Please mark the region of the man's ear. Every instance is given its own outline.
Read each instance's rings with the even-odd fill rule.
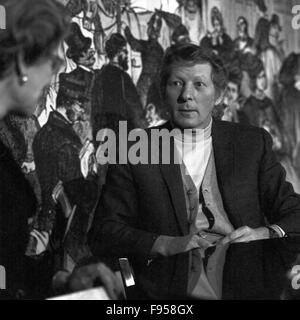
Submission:
[[[218,92],[218,97],[215,102],[215,105],[220,105],[224,100],[225,92],[223,89],[219,94]]]

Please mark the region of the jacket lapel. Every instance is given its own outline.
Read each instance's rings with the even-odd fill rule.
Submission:
[[[214,121],[212,128],[212,136],[216,170],[217,176],[218,184],[226,212],[229,216],[230,220],[233,225],[240,225],[241,221],[240,213],[235,209],[235,204],[237,200],[236,196],[235,179],[235,146],[233,142],[235,133],[234,127],[231,126],[224,122],[220,121]]]
[[[218,184],[226,212],[230,220],[233,225],[242,225],[242,220],[239,212],[235,208],[236,197],[235,180],[235,147],[234,142],[235,128],[222,121],[214,120],[212,128],[212,136],[215,162]],[[160,170],[169,190],[171,199],[173,204],[178,223],[183,234],[188,234],[188,229],[187,210],[185,202],[184,190],[180,168],[180,166],[174,163],[174,140],[171,138],[171,164],[169,165],[160,163]],[[172,129],[169,123],[161,127],[170,130]]]
[[[177,221],[181,231],[183,235],[187,235],[189,232],[189,228],[188,224],[186,203],[182,178],[180,169],[180,165],[175,163],[174,158],[175,145],[174,144],[174,139],[171,138],[170,149],[171,154],[170,157],[170,164],[162,164],[161,160],[159,165],[161,170],[162,176],[168,188],[173,205],[176,216]],[[172,130],[168,124],[162,127],[169,129],[167,130]],[[162,155],[162,146],[160,143],[160,155]]]

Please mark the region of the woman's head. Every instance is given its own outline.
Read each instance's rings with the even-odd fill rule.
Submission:
[[[248,35],[248,22],[246,18],[242,16],[240,16],[237,20],[237,33],[239,38],[242,39],[246,38]]]
[[[282,85],[287,88],[287,87],[291,87],[296,86],[298,89],[300,86],[300,54],[298,53],[292,52],[284,61],[279,74],[279,80],[281,84]]]
[[[254,45],[256,49],[258,54],[259,54],[264,51],[270,47],[269,37],[270,31],[270,22],[266,19],[260,19],[256,27],[255,34]]]
[[[4,6],[6,10],[7,25],[5,30],[0,30],[0,87],[5,94],[7,112],[13,109],[18,109],[27,113],[33,110],[42,92],[43,88],[49,84],[54,73],[57,72],[62,62],[58,54],[58,47],[68,32],[69,20],[65,7],[54,0],[0,0],[0,5]],[[0,102],[1,108],[4,104]],[[3,94],[0,99],[4,99]]]
[[[258,90],[260,91],[264,91],[268,88],[268,83],[263,63],[261,60],[255,57],[249,73],[250,79],[250,88],[252,92],[254,92]]]
[[[224,27],[223,18],[221,13],[217,7],[213,7],[211,11],[211,23],[214,29],[215,30],[219,33],[224,32]]]

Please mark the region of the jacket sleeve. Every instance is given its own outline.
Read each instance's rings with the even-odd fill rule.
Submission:
[[[262,133],[264,142],[264,151],[260,165],[259,178],[259,183],[261,202],[264,213],[270,224],[276,224],[283,229],[287,235],[295,235],[300,234],[300,196],[294,192],[292,185],[286,181],[286,173],[284,169],[277,160],[272,148],[272,138],[266,131],[262,129]]]
[[[110,165],[107,174],[107,181],[98,207],[96,211],[93,223],[89,236],[89,244],[92,251],[95,256],[133,257],[144,259],[149,258],[154,243],[158,237],[158,235],[139,229],[140,212],[139,212],[136,186],[133,180],[130,165]]]

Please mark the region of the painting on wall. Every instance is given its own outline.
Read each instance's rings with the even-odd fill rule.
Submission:
[[[75,207],[82,212],[81,218],[71,226],[71,236],[68,241],[73,260],[89,254],[84,242],[94,208],[105,180],[107,167],[97,164],[96,153],[99,147],[97,137],[99,130],[108,129],[118,131],[119,121],[126,121],[129,129],[153,127],[165,123],[171,117],[161,95],[159,83],[160,67],[165,53],[169,47],[192,43],[200,46],[225,66],[228,79],[227,87],[222,103],[215,107],[214,116],[223,120],[266,128],[273,138],[273,149],[287,173],[287,178],[293,185],[296,191],[300,193],[300,112],[298,106],[300,102],[300,60],[299,31],[293,30],[291,25],[293,1],[251,0],[160,0],[155,7],[152,1],[108,0],[59,0],[65,5],[72,17],[72,22],[69,35],[61,46],[59,54],[64,63],[49,87],[45,89],[33,116],[26,119],[10,114],[0,125],[0,138],[12,151],[15,158],[33,187],[40,206],[33,229],[51,234],[56,222],[56,202],[62,202],[66,212]],[[74,243],[80,244],[76,253]]]

